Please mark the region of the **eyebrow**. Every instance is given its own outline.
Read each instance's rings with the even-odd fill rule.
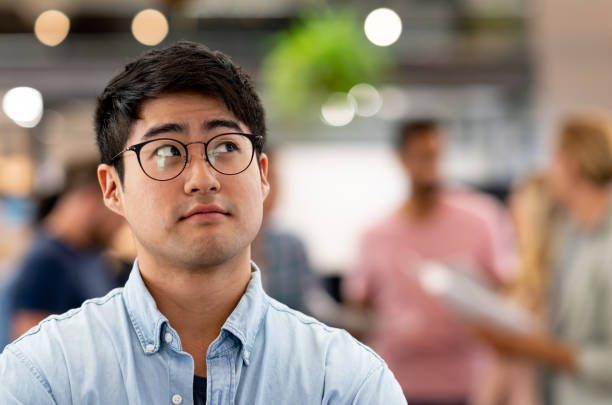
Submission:
[[[147,139],[157,135],[171,132],[174,133],[187,133],[187,125],[179,123],[166,123],[156,126],[155,126],[146,131],[142,138]]]
[[[238,122],[232,120],[222,119],[214,119],[209,121],[204,122],[203,129],[209,131],[215,129],[224,127],[241,132],[243,131]]]
[[[188,132],[188,125],[181,123],[165,123],[148,129],[142,137],[142,139],[148,139],[161,134],[170,133],[176,133],[183,134]],[[225,119],[215,119],[204,122],[202,128],[208,131],[215,129],[225,127],[242,133],[242,129],[236,121]]]

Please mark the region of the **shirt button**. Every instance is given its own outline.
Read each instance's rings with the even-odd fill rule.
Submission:
[[[171,343],[173,341],[173,337],[171,333],[166,333],[164,337],[164,338],[167,343]]]
[[[145,348],[145,351],[148,353],[150,353],[154,351],[155,350],[155,346],[152,344],[147,344]]]
[[[175,394],[172,398],[172,403],[176,405],[178,405],[182,403],[182,399],[183,400],[181,395]]]
[[[250,358],[250,353],[249,351],[245,351],[244,356],[247,360],[248,359]]]

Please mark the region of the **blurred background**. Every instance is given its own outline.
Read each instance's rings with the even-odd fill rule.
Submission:
[[[296,0],[292,1],[26,1],[18,2],[0,1],[0,91],[4,101],[0,122],[0,159],[4,168],[0,177],[3,227],[0,257],[7,259],[22,243],[16,236],[34,215],[28,196],[35,190],[59,188],[65,162],[80,155],[96,155],[92,126],[94,99],[123,64],[150,47],[146,44],[165,45],[180,39],[196,40],[228,54],[251,74],[263,96],[269,118],[269,142],[279,149],[280,183],[276,219],[304,238],[316,268],[324,274],[341,274],[354,255],[359,232],[404,196],[406,188],[388,143],[396,120],[423,115],[440,117],[452,133],[444,167],[451,180],[488,190],[503,197],[510,184],[545,158],[541,144],[557,111],[574,102],[606,102],[607,93],[594,72],[582,79],[569,70],[568,60],[578,65],[565,38],[570,38],[583,59],[580,68],[597,69],[602,63],[600,53],[582,48],[581,39],[589,40],[595,23],[581,28],[569,23],[575,16],[564,7],[514,0],[343,1]],[[399,20],[372,22],[369,35],[387,46],[381,47],[368,40],[364,27],[367,14],[382,6],[394,10]],[[11,108],[10,89],[26,86],[37,90],[26,103]],[[8,115],[12,108],[32,120],[22,126]],[[588,79],[600,98],[585,91],[581,82]],[[360,84],[369,85],[355,88],[356,97],[341,96]],[[534,112],[537,105],[547,106],[539,115]],[[322,191],[312,195],[312,186]]]
[[[96,97],[125,63],[151,47],[167,45],[182,39],[197,41],[228,54],[253,77],[268,114],[268,144],[275,163],[275,205],[267,214],[269,222],[300,239],[312,270],[334,300],[340,302],[340,282],[359,260],[361,237],[369,228],[403,203],[412,188],[392,145],[399,123],[412,118],[435,118],[447,138],[440,170],[446,183],[482,191],[504,205],[514,185],[532,173],[544,170],[550,161],[559,124],[568,114],[584,110],[606,113],[612,108],[611,52],[612,26],[608,22],[612,6],[607,0],[593,0],[588,4],[575,0],[232,0],[87,0],[0,0],[0,242],[0,280],[8,280],[34,238],[42,202],[61,194],[67,180],[67,168],[78,161],[97,158],[92,121]],[[129,264],[134,256],[127,230],[116,233],[110,256]]]

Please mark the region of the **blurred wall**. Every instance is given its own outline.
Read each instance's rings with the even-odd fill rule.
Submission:
[[[549,142],[560,119],[570,111],[596,110],[612,113],[612,78],[611,74],[612,58],[612,25],[609,20],[612,15],[612,2],[608,0],[591,0],[587,2],[575,0],[533,0],[531,4],[532,38],[536,79],[536,94],[539,117],[537,130],[544,142]]]

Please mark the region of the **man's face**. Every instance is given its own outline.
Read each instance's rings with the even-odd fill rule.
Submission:
[[[135,152],[125,152],[122,157],[125,169],[124,182],[121,187],[115,170],[105,165],[100,166],[99,173],[107,206],[126,218],[134,235],[139,257],[147,255],[158,263],[193,268],[216,266],[245,253],[260,228],[262,217],[262,206],[269,189],[266,178],[267,170],[267,158],[263,153],[259,159],[261,173],[259,169],[256,154],[247,170],[237,175],[224,175],[214,170],[203,156],[204,146],[200,144],[189,145],[189,162],[183,172],[177,177],[168,181],[156,181],[146,176],[139,165]],[[127,143],[127,147],[153,138],[173,138],[185,143],[209,140],[216,135],[227,132],[250,132],[244,123],[238,121],[222,102],[196,94],[188,93],[168,94],[148,101],[142,105],[140,117],[133,125]],[[225,214],[189,215],[194,209],[218,206]],[[144,138],[145,133],[150,132],[155,128],[155,135]],[[110,175],[112,182],[104,181]]]
[[[437,188],[440,182],[440,164],[443,147],[443,142],[442,135],[436,130],[431,130],[417,134],[412,138],[408,140],[401,151],[400,159],[404,168],[411,180],[413,189],[418,190],[431,190]]]

